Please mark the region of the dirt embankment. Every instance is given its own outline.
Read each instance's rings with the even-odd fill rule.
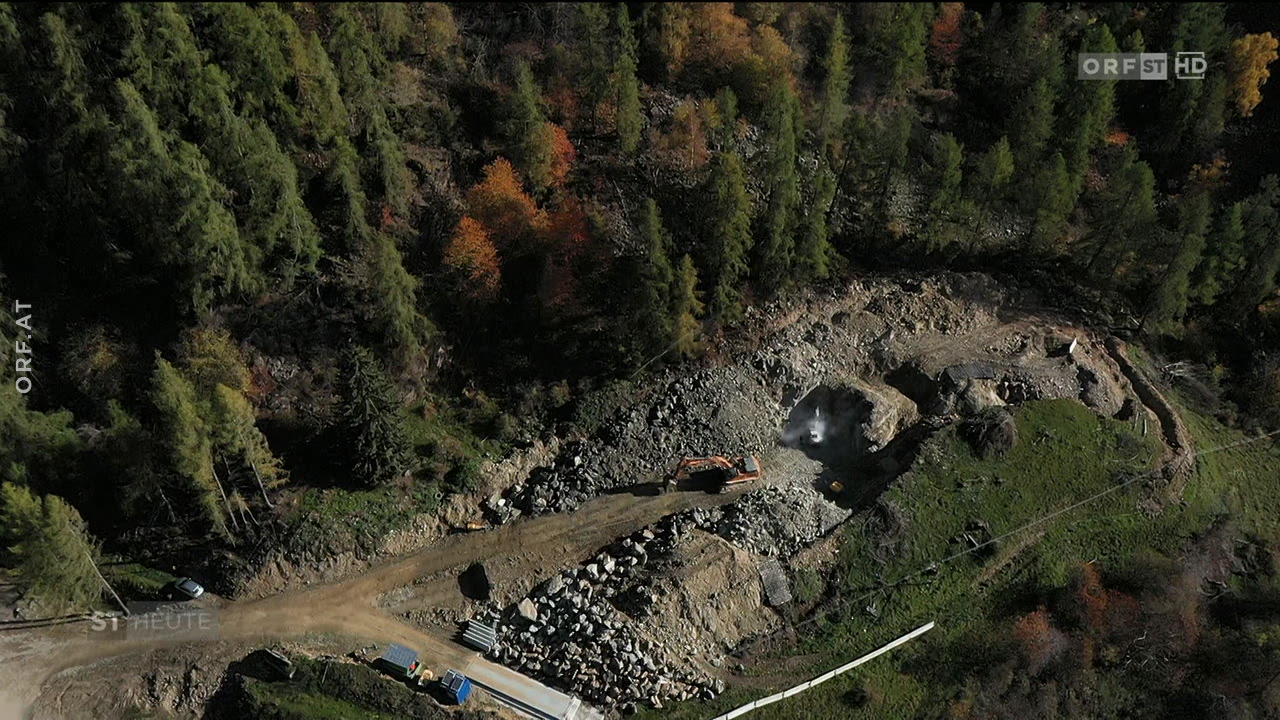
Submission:
[[[1154,414],[1159,424],[1162,438],[1168,450],[1161,462],[1160,475],[1167,483],[1163,501],[1170,502],[1179,499],[1186,483],[1190,479],[1194,465],[1194,453],[1192,439],[1178,412],[1165,397],[1129,357],[1127,347],[1119,338],[1112,336],[1107,338],[1105,345],[1109,354],[1120,368],[1144,406]]]

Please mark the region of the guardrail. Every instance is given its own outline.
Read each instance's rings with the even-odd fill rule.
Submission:
[[[932,621],[855,660],[782,692],[756,700],[715,718],[712,720],[733,720],[754,710],[793,696],[827,681],[916,638],[934,628],[936,624]]]

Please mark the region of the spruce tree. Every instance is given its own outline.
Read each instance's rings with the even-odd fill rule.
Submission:
[[[509,100],[505,129],[510,155],[515,164],[529,179],[532,186],[539,191],[545,190],[552,183],[553,139],[552,131],[542,110],[537,84],[527,63],[519,60],[515,66],[515,85]]]
[[[625,2],[616,5],[616,20],[618,39],[615,64],[616,110],[617,115],[616,128],[621,152],[627,156],[633,155],[639,146],[643,125],[643,117],[639,94],[639,82],[637,76],[638,55],[634,31]]]
[[[593,125],[597,122],[599,106],[607,100],[609,96],[611,63],[609,57],[609,16],[604,4],[596,2],[581,2],[573,5],[577,12],[576,42],[578,46],[578,55],[582,73],[579,79],[581,83]]]
[[[1072,189],[1064,158],[1061,153],[1057,153],[1043,165],[1034,181],[1034,189],[1031,195],[1035,202],[1033,214],[1032,235],[1032,243],[1040,249],[1050,249],[1055,241],[1060,237],[1065,229],[1068,217],[1073,209],[1075,195]]]
[[[979,158],[975,173],[975,183],[978,194],[988,206],[1004,197],[1014,173],[1014,161],[1007,136],[1002,136]]]
[[[657,204],[652,198],[646,200],[639,231],[641,241],[645,249],[637,279],[638,316],[637,321],[641,336],[645,341],[644,350],[665,346],[672,334],[674,313],[672,296],[675,277],[668,253],[668,244]]]
[[[1151,235],[1156,226],[1155,178],[1150,166],[1138,159],[1136,150],[1131,147],[1125,150],[1121,164],[1108,178],[1106,184],[1093,204],[1092,227],[1085,240],[1093,246],[1085,271],[1091,274],[1097,273],[1104,282],[1110,282],[1116,268],[1126,256],[1137,251]]]
[[[1040,78],[1034,82],[1025,96],[1017,102],[1015,106],[1013,126],[1010,133],[1015,165],[1019,169],[1025,170],[1038,167],[1053,132],[1055,95],[1051,84],[1046,78]]]
[[[722,322],[731,324],[742,318],[743,285],[748,271],[747,258],[752,246],[751,227],[751,202],[746,190],[746,178],[741,159],[733,152],[721,152],[716,157],[711,170],[708,189],[709,251],[707,263],[712,280],[711,313]]]
[[[181,479],[200,516],[212,530],[223,536],[229,536],[224,505],[225,496],[214,473],[210,430],[203,417],[195,390],[179,371],[157,354],[156,365],[151,378],[150,399],[157,412],[157,430],[173,473]]]
[[[1179,202],[1177,227],[1174,238],[1175,242],[1173,256],[1155,286],[1150,304],[1141,325],[1165,333],[1176,333],[1187,308],[1190,289],[1190,276],[1200,261],[1210,223],[1211,210],[1208,194],[1202,188],[1193,188]]]
[[[836,193],[836,178],[830,167],[820,161],[813,183],[813,194],[802,222],[802,229],[795,259],[795,275],[797,282],[802,284],[827,278],[830,273],[830,262],[833,251],[828,238],[827,215]]]
[[[27,601],[39,608],[41,615],[51,617],[91,611],[101,595],[102,581],[95,566],[98,550],[78,512],[61,498],[51,494],[39,499],[27,488],[6,482],[0,485],[0,528],[4,538],[0,547],[15,570],[15,583]]]
[[[411,469],[414,455],[412,445],[408,438],[394,388],[377,358],[367,348],[357,347],[348,352],[343,371],[341,426],[345,455],[351,459],[350,471],[354,482],[369,487],[379,487],[394,481]]]
[[[797,126],[800,110],[798,101],[787,78],[781,76],[774,84],[764,121],[764,139],[768,146],[767,167],[767,179],[768,197],[761,242],[757,244],[759,258],[755,267],[762,288],[769,294],[778,293],[790,279],[794,250],[795,218],[800,199],[797,172]]]
[[[849,46],[842,13],[837,10],[835,22],[828,40],[827,52],[823,60],[824,75],[821,92],[818,124],[817,128],[820,142],[829,153],[832,149],[833,145],[839,138],[848,113],[847,99],[851,81],[851,69],[849,65]]]
[[[698,296],[697,287],[698,280],[696,269],[690,256],[686,253],[681,259],[675,274],[672,296],[672,316],[674,320],[672,332],[676,350],[684,357],[695,355],[701,347],[699,336],[701,326],[699,318],[705,309]]]

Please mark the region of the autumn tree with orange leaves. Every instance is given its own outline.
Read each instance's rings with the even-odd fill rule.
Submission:
[[[444,257],[445,265],[465,278],[464,294],[476,301],[487,302],[496,298],[501,286],[501,272],[498,252],[492,241],[489,231],[480,222],[469,216],[464,216],[458,224],[445,250]]]
[[[526,193],[524,186],[512,164],[501,156],[485,167],[483,180],[469,190],[466,198],[470,215],[480,222],[491,235],[495,245],[505,253],[521,252],[546,220],[532,198]]]
[[[552,148],[550,170],[550,185],[557,188],[563,186],[577,157],[576,149],[570,140],[564,128],[549,122]]]

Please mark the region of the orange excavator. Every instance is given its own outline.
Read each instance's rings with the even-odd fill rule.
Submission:
[[[668,489],[685,480],[693,480],[707,483],[721,492],[726,492],[731,486],[756,480],[761,477],[760,465],[757,456],[747,456],[731,458],[721,456],[685,457],[680,460],[674,472],[668,480]]]

